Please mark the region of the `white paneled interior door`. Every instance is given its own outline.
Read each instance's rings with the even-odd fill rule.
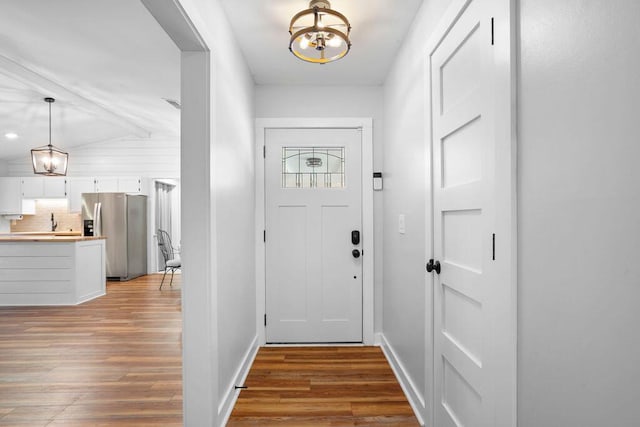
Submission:
[[[265,182],[266,248],[266,339],[267,343],[362,342],[362,259],[361,254],[363,235],[359,243],[352,239],[352,231],[362,233],[362,131],[358,129],[266,129]]]
[[[494,244],[496,236],[503,244],[512,238],[508,235],[497,233],[496,210],[509,207],[498,207],[500,186],[496,184],[496,159],[500,158],[496,141],[496,99],[500,95],[495,86],[496,78],[490,0],[471,0],[431,55],[431,93],[433,125],[433,204],[434,259],[432,263],[434,283],[434,407],[435,425],[439,427],[480,426],[489,427],[510,425],[510,406],[502,402],[503,384],[512,383],[515,374],[509,363],[513,340],[501,325],[511,321],[512,308],[508,293],[510,277],[501,265],[506,259],[495,259]]]

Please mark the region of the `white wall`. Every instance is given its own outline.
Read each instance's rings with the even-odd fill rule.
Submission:
[[[445,0],[425,0],[395,61],[384,87],[384,170],[385,174],[384,207],[384,292],[383,333],[415,387],[416,394],[426,402],[427,407],[422,407],[421,412],[426,415],[430,399],[425,365],[431,366],[430,352],[425,352],[426,335],[430,333],[430,324],[425,322],[430,319],[431,301],[431,289],[426,283],[425,263],[432,249],[425,244],[432,239],[426,233],[426,204],[430,197],[426,166],[430,161],[427,150],[428,144],[425,125],[428,114],[426,107],[425,74],[426,52],[420,53],[439,19],[450,2]],[[397,230],[400,214],[405,215],[406,233],[401,235]]]
[[[0,216],[0,233],[5,233],[10,232],[10,221],[5,219],[4,217]],[[6,161],[4,160],[0,160],[0,176],[8,176],[8,166]]]
[[[210,151],[210,179],[208,183],[211,195],[201,202],[193,199],[194,192],[182,185],[183,200],[191,200],[195,204],[190,208],[196,210],[211,200],[213,224],[202,224],[203,232],[209,233],[213,244],[210,265],[213,277],[211,283],[192,284],[199,287],[210,287],[208,294],[214,306],[208,307],[211,323],[217,330],[211,348],[203,349],[210,353],[211,360],[204,360],[197,354],[185,354],[185,363],[195,361],[190,371],[195,374],[201,366],[205,375],[209,373],[208,363],[212,362],[214,366],[210,379],[217,390],[213,394],[217,401],[214,409],[224,411],[233,392],[235,375],[256,336],[255,303],[254,220],[254,83],[218,0],[180,0],[182,5],[211,52],[210,150],[203,150],[197,145],[206,163]],[[201,418],[209,416],[200,408],[192,409],[186,404],[185,425],[218,425],[221,421],[221,412],[212,420]],[[186,332],[191,340],[200,338],[209,325],[190,325]],[[202,382],[185,384],[189,395],[195,397]],[[183,204],[183,225],[190,217]]]
[[[518,411],[520,427],[554,426],[624,426],[639,425],[640,407],[637,401],[640,394],[640,336],[638,329],[640,322],[640,186],[638,114],[640,107],[640,59],[637,53],[640,42],[640,3],[635,0],[602,1],[570,0],[520,0],[519,164],[519,308]]]
[[[373,117],[373,171],[384,171],[382,146],[383,142],[383,117],[382,86],[297,86],[257,85],[256,90],[256,117],[262,118],[301,117]],[[382,206],[383,192],[374,193],[374,248],[375,254],[374,269],[374,330],[379,333],[382,328],[382,270],[383,266],[382,257]]]
[[[0,233],[5,233],[10,232],[10,221],[5,219],[4,217],[0,216]],[[8,165],[6,161],[4,160],[0,160],[0,176],[8,176]]]
[[[112,141],[106,141],[68,148],[69,156],[68,176],[138,176],[168,178],[178,178],[180,174],[180,141],[178,136],[173,137],[155,137],[148,139],[120,139]],[[8,161],[8,176],[31,176],[33,172],[29,156]]]

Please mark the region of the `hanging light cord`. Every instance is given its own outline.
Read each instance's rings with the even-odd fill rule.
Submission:
[[[51,141],[51,134],[52,130],[51,121],[51,101],[48,102],[49,106],[49,144],[50,150],[52,146]]]

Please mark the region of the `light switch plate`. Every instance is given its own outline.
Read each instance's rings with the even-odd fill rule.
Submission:
[[[399,216],[398,223],[398,232],[401,234],[405,234],[405,216],[404,214],[400,214]]]

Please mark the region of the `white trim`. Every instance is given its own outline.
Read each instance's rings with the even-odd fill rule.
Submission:
[[[425,400],[414,383],[390,344],[387,340],[383,333],[378,334],[381,342],[380,346],[400,385],[421,426],[424,426],[425,424],[422,414],[425,408]]]
[[[383,340],[383,333],[379,332],[377,333],[375,333],[374,342],[374,346],[382,346]]]
[[[227,423],[240,393],[241,389],[236,389],[235,386],[240,386],[244,385],[245,381],[259,349],[259,337],[256,335],[252,341],[239,366],[228,389],[224,394],[218,407],[218,419],[221,420],[220,425],[223,426]]]
[[[106,295],[106,291],[96,291],[79,298],[75,305],[78,305],[84,303],[102,296]]]
[[[256,325],[261,344],[266,344],[265,329],[263,321],[266,310],[265,297],[265,263],[265,247],[263,239],[263,231],[265,227],[265,199],[263,147],[265,143],[265,129],[272,128],[362,128],[362,215],[363,237],[363,344],[368,345],[374,345],[374,249],[373,238],[374,234],[372,177],[373,173],[373,118],[257,118],[255,131],[256,137],[255,179],[256,187],[256,211],[255,222],[256,248],[255,252],[256,260]]]
[[[143,4],[181,51],[181,121],[180,156],[181,212],[189,212],[188,219],[181,222],[182,260],[184,267],[182,298],[182,333],[183,425],[216,425],[217,414],[211,402],[218,402],[218,358],[217,277],[214,273],[216,269],[217,255],[216,203],[211,170],[213,156],[211,143],[215,140],[215,130],[212,126],[215,116],[215,89],[212,85],[212,58],[207,46],[178,0],[147,1],[143,0]]]

